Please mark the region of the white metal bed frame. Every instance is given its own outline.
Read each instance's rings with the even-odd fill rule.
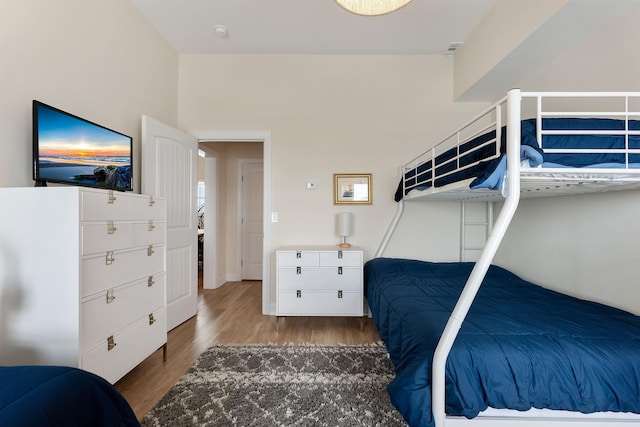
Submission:
[[[445,373],[446,361],[457,335],[522,198],[541,197],[640,188],[640,169],[629,168],[629,154],[640,154],[640,149],[629,149],[628,139],[629,135],[640,135],[639,130],[629,130],[629,119],[640,119],[640,108],[636,111],[630,111],[630,100],[640,101],[640,92],[522,92],[518,89],[512,89],[500,100],[428,151],[401,167],[404,194],[406,180],[405,173],[431,160],[434,183],[436,178],[436,159],[439,147],[454,139],[457,147],[483,132],[494,129],[496,133],[496,145],[500,143],[502,127],[502,108],[506,105],[506,155],[507,169],[503,190],[469,190],[470,179],[461,181],[439,188],[433,186],[425,190],[411,192],[398,202],[397,211],[375,255],[381,258],[404,211],[405,200],[505,200],[502,208],[491,229],[484,247],[468,279],[448,321],[435,351],[432,369],[432,411],[436,427],[465,426],[492,427],[513,426],[556,425],[581,427],[633,425],[640,426],[640,416],[630,419],[610,417],[605,413],[599,418],[577,413],[566,417],[554,416],[541,418],[537,416],[479,416],[473,419],[461,417],[447,416],[445,412]],[[556,169],[522,167],[520,159],[521,119],[521,103],[524,98],[534,98],[536,102],[537,138],[541,142],[544,134],[572,133],[569,131],[542,131],[540,120],[544,117],[613,117],[625,120],[625,131],[592,131],[580,133],[625,135],[625,148],[613,150],[574,150],[570,151],[625,153],[626,167],[618,169],[591,169],[585,171],[578,168]],[[577,111],[568,112],[544,111],[542,106],[545,99],[562,98],[612,98],[624,101],[624,109],[615,111]],[[489,125],[467,137],[461,138],[461,131],[493,115],[496,119]],[[458,162],[461,155],[459,149],[454,161]],[[562,150],[545,150],[545,152],[562,152]]]

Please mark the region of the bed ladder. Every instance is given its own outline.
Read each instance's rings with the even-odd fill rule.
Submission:
[[[492,230],[493,224],[493,202],[484,202],[486,205],[483,216],[478,210],[471,207],[477,207],[480,202],[474,202],[470,205],[467,205],[467,201],[461,201],[460,226],[460,262],[473,262],[477,261]]]

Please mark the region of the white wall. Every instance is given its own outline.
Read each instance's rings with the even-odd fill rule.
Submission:
[[[455,54],[454,83],[454,95],[456,99],[470,99],[474,97],[486,98],[485,87],[498,87],[507,91],[514,78],[536,64],[531,64],[534,57],[531,52],[523,52],[516,60],[525,67],[505,67],[504,64],[511,55],[517,55],[521,46],[534,36],[536,32],[566,4],[569,0],[543,0],[527,1],[497,0],[492,9]],[[556,44],[547,43],[545,47],[546,51],[554,49]],[[474,95],[466,93],[471,91]],[[490,79],[490,83],[484,82]]]
[[[496,258],[496,262],[527,278],[549,287],[582,297],[607,303],[640,314],[640,293],[638,286],[640,267],[637,257],[637,242],[640,235],[640,191],[625,192],[527,201],[522,202],[515,219]],[[637,24],[640,17],[640,4],[589,39],[585,44],[566,53],[520,84],[522,90],[539,91],[640,91],[640,53],[636,45],[640,37],[640,28]]]
[[[368,259],[373,255],[396,208],[391,198],[397,182],[397,166],[426,148],[427,142],[440,137],[482,109],[487,103],[453,103],[453,58],[438,56],[386,56],[186,55],[179,57],[127,0],[0,0],[0,171],[0,186],[31,186],[31,100],[35,98],[134,137],[134,189],[140,190],[140,115],[146,114],[187,131],[272,132],[272,210],[280,213],[280,222],[271,225],[272,250],[283,244],[336,244],[334,214],[344,210],[355,212],[356,232],[350,241],[364,248]],[[633,262],[633,238],[640,236],[640,226],[625,223],[637,211],[636,192],[614,195],[581,196],[563,204],[550,201],[525,202],[497,260],[526,277],[540,276],[544,285],[569,287],[571,293],[592,295],[640,313],[639,293],[632,286],[639,272]],[[518,85],[525,90],[640,90],[640,53],[637,48],[639,5],[577,47],[534,71]],[[407,207],[407,215],[387,254],[439,260],[456,259],[458,208],[454,204],[413,205]],[[579,236],[610,220],[612,212],[624,212],[622,221],[607,226],[608,236],[580,237],[569,258],[572,270],[563,263],[549,264],[541,276],[539,264],[526,262],[509,250],[525,239],[531,246],[525,255],[541,262],[550,240],[530,230],[540,230],[555,220],[561,237]],[[373,206],[340,207],[332,205],[332,173],[364,172],[373,174]],[[604,278],[601,261],[620,264],[619,273]],[[576,207],[585,228],[573,229]],[[304,189],[307,180],[317,181],[320,189],[311,191]],[[621,248],[621,258],[606,255],[614,248]],[[529,202],[541,207],[527,209]]]
[[[638,2],[634,0],[618,0],[614,1],[598,0],[497,0],[490,12],[474,30],[461,48],[455,52],[454,85],[455,98],[462,101],[496,99],[498,95],[518,86],[521,81],[582,44],[596,33],[601,38],[602,29],[619,20],[621,16],[631,16],[640,19],[637,13]]]
[[[32,186],[31,100],[36,99],[134,137],[134,191],[140,191],[140,118],[143,113],[175,126],[177,119],[177,85],[178,55],[159,35],[128,0],[62,0],[52,1],[30,0],[0,0],[0,138],[3,153],[0,157],[0,186]]]
[[[179,127],[188,131],[271,132],[272,156],[272,211],[279,212],[279,223],[271,223],[272,279],[274,283],[273,251],[281,245],[338,245],[339,237],[334,234],[336,212],[349,211],[355,213],[355,235],[349,240],[364,249],[366,258],[372,257],[397,207],[392,198],[397,182],[399,164],[426,149],[425,141],[440,137],[484,107],[486,103],[454,103],[452,97],[452,59],[444,56],[395,56],[181,55],[180,60]],[[333,173],[373,173],[373,206],[333,206]],[[395,244],[397,250],[441,257],[442,247],[438,244],[427,247],[416,239]],[[415,209],[437,210],[439,217],[449,218],[458,214],[458,209],[439,205]],[[436,222],[430,222],[423,231],[433,236],[432,240],[447,240]],[[318,190],[306,190],[305,183],[310,180],[318,182]]]

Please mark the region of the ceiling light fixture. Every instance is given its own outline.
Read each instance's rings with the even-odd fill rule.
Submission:
[[[374,16],[386,14],[394,11],[404,6],[413,0],[335,0],[339,5],[350,12],[360,15],[369,16]]]

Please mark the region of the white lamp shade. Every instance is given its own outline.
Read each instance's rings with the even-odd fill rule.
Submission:
[[[350,236],[353,234],[354,224],[353,214],[347,212],[337,213],[336,224],[336,234],[340,236]]]

